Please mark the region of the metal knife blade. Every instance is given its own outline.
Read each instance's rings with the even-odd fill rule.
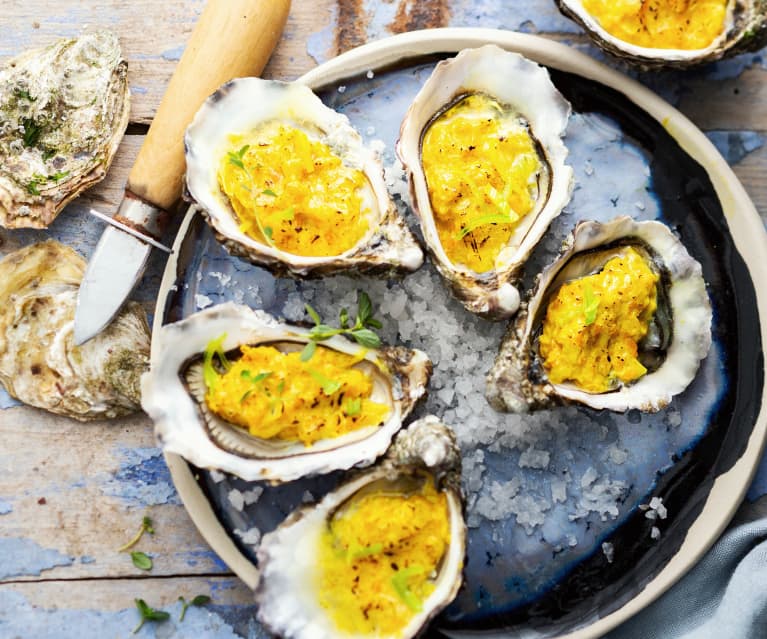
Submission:
[[[183,143],[184,132],[202,102],[222,84],[236,77],[260,74],[279,39],[287,19],[291,0],[208,0],[168,86],[127,182],[126,196],[115,219],[159,241],[163,211],[172,211],[181,194],[181,187],[185,166]],[[79,291],[75,320],[75,341],[80,344],[97,334],[116,314],[142,275],[151,249],[150,245],[111,226],[105,230],[90,261]]]

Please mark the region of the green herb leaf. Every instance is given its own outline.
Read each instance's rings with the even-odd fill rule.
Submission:
[[[322,324],[318,324],[310,330],[309,337],[315,341],[324,341],[345,331],[342,329],[336,329],[330,326]]]
[[[378,335],[369,329],[359,329],[351,331],[351,335],[357,343],[366,348],[377,348],[381,346],[381,341]]]
[[[504,223],[507,224],[512,222],[510,216],[501,214],[491,214],[479,217],[469,222],[455,234],[454,239],[462,239],[467,235],[479,227],[490,224]]]
[[[57,182],[66,177],[70,174],[70,171],[65,171],[63,172],[58,172],[54,174],[47,176],[47,180],[49,181],[53,181]]]
[[[274,373],[270,371],[264,372],[254,375],[248,370],[243,370],[241,373],[241,377],[247,381],[256,384],[262,381],[267,378]]]
[[[379,543],[368,546],[350,548],[347,557],[350,562],[359,559],[374,555],[380,554],[383,550],[383,544]]]
[[[132,634],[136,634],[143,626],[146,621],[153,621],[160,622],[169,619],[170,614],[161,610],[156,610],[147,605],[143,599],[134,599],[135,604],[141,617],[139,624],[133,629]]]
[[[348,311],[346,308],[342,308],[339,315],[340,324],[341,328],[345,329],[348,328],[349,318]]]
[[[379,330],[383,327],[382,323],[378,320],[373,318],[369,318],[366,323],[368,327],[369,326]]]
[[[346,415],[350,417],[358,415],[361,411],[362,403],[362,398],[353,398],[355,399],[350,399],[345,403],[344,410]]]
[[[264,235],[271,244],[273,240],[273,229],[270,227],[264,227],[263,232]]]
[[[42,125],[37,124],[32,118],[24,118],[22,121],[22,125],[24,130],[23,137],[23,142],[26,147],[34,147],[38,141],[43,129]]]
[[[273,190],[269,189],[266,189],[262,191],[262,194],[267,195],[273,197],[277,197],[277,195]]]
[[[323,393],[327,396],[331,396],[341,388],[342,383],[328,378],[317,371],[309,370],[310,375],[321,385]]]
[[[322,321],[320,316],[317,312],[312,306],[307,303],[305,306],[306,311],[310,316],[315,323],[316,327],[322,324]]]
[[[407,581],[410,577],[424,573],[424,568],[413,564],[413,566],[400,570],[393,575],[391,579],[392,586],[397,594],[404,603],[409,608],[414,612],[420,612],[422,608],[422,602],[408,587]]]
[[[281,380],[277,387],[277,393],[279,398],[281,398],[285,387],[285,381]]]
[[[124,545],[118,548],[118,552],[122,552],[134,546],[140,540],[144,533],[154,534],[154,530],[151,519],[147,516],[143,516],[142,523],[138,531],[134,537]]]
[[[131,558],[134,565],[138,568],[142,570],[148,571],[152,569],[153,565],[152,559],[144,553],[139,551],[131,551]]]
[[[183,621],[187,610],[190,606],[201,607],[207,605],[211,600],[210,596],[204,595],[199,595],[195,597],[189,602],[186,602],[183,596],[179,596],[178,600],[182,605],[182,609],[179,617],[179,621]]]
[[[24,99],[28,101],[33,102],[38,98],[33,98],[27,90],[18,88],[14,90],[14,94],[17,98]]]
[[[596,319],[599,305],[599,298],[594,293],[592,288],[588,283],[584,287],[584,294],[583,309],[585,321],[585,326],[588,326],[594,323]]]
[[[218,357],[220,363],[225,370],[231,369],[231,364],[227,358],[223,346],[227,334],[225,332],[217,338],[210,341],[207,345],[203,355],[203,377],[207,388],[211,389],[218,382],[219,374],[213,364],[213,360],[214,356]]]
[[[31,180],[26,186],[27,192],[33,195],[40,195],[40,192],[38,188],[38,182],[35,180]]]
[[[358,315],[357,313],[359,323],[363,326],[367,324],[368,320],[372,317],[372,304],[370,298],[367,293],[363,291],[359,291],[358,294]]]
[[[306,362],[310,360],[313,356],[315,352],[318,344],[314,341],[309,341],[301,352],[300,359],[302,362]]]
[[[232,152],[228,152],[228,157],[230,164],[238,167],[239,168],[244,170],[245,168],[244,164],[241,158],[237,156],[238,155]]]
[[[142,520],[142,529],[148,533],[153,535],[155,532],[151,518],[148,516],[144,516]]]

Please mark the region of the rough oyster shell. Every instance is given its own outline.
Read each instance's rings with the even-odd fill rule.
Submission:
[[[729,0],[727,8],[727,16],[723,33],[704,49],[690,50],[651,48],[638,46],[620,39],[606,31],[599,23],[597,19],[586,11],[581,0],[557,0],[560,11],[580,25],[600,48],[626,61],[645,69],[665,67],[685,68],[760,49],[767,44],[767,0]]]
[[[259,606],[258,618],[273,634],[290,639],[334,639],[342,634],[349,637],[357,636],[339,632],[318,602],[315,589],[316,549],[328,518],[358,491],[369,489],[378,481],[389,487],[399,480],[425,472],[431,473],[435,478],[438,490],[445,492],[448,502],[451,536],[450,543],[435,580],[436,588],[407,626],[398,635],[386,635],[387,639],[408,639],[417,635],[427,623],[454,599],[460,587],[466,547],[466,526],[464,522],[460,478],[461,457],[452,431],[432,415],[415,422],[398,434],[393,445],[381,462],[370,468],[359,472],[327,495],[318,503],[305,506],[292,513],[275,531],[264,535],[258,550],[258,560],[261,576],[255,597]]]
[[[594,408],[621,411],[635,408],[650,412],[660,410],[689,385],[710,348],[712,312],[700,264],[692,258],[677,237],[662,222],[637,222],[628,217],[618,217],[607,223],[589,221],[578,223],[560,256],[541,273],[529,300],[508,331],[487,379],[486,397],[492,406],[501,411],[522,412],[560,400],[580,402]],[[537,333],[545,314],[548,299],[561,282],[556,277],[567,267],[584,274],[601,269],[602,264],[589,261],[592,250],[615,245],[636,245],[648,253],[661,275],[657,315],[663,323],[671,323],[666,328],[661,360],[655,370],[651,370],[635,382],[604,393],[589,393],[572,384],[551,384],[547,379],[537,351]],[[585,261],[582,270],[577,263],[578,259]]]
[[[122,59],[117,37],[109,32],[103,31],[70,39],[63,39],[44,49],[33,50],[7,61],[0,70],[0,216],[0,224],[8,228],[30,227],[46,228],[70,200],[105,176],[128,123],[130,106],[126,62]]]
[[[185,139],[187,168],[186,181],[188,192],[201,208],[204,216],[228,251],[278,274],[302,278],[317,277],[341,272],[386,276],[416,271],[423,263],[423,252],[392,202],[385,185],[382,165],[374,153],[363,146],[361,137],[352,127],[346,117],[325,106],[309,88],[301,84],[246,78],[232,81],[223,86],[203,104],[187,131]],[[339,255],[312,257],[291,254],[257,240],[242,232],[235,212],[217,182],[217,165],[228,147],[228,135],[250,131],[260,124],[274,120],[283,121],[305,131],[328,145],[345,164],[360,169],[366,176],[372,191],[371,198],[374,202],[369,231],[354,247]]]
[[[179,322],[162,327],[154,343],[151,371],[142,378],[142,406],[155,422],[157,437],[165,450],[179,454],[199,467],[221,469],[247,480],[289,481],[307,475],[318,474],[371,463],[387,449],[392,438],[425,390],[431,371],[431,364],[424,353],[399,347],[369,350],[360,364],[373,377],[375,397],[390,404],[390,413],[383,425],[350,433],[332,440],[320,440],[309,448],[298,442],[285,442],[265,440],[252,436],[243,429],[219,418],[207,410],[199,367],[200,358],[209,342],[225,333],[224,349],[230,351],[242,345],[266,343],[284,350],[299,349],[309,341],[307,329],[281,323],[266,313],[230,303],[226,303],[197,313]],[[337,335],[321,344],[327,347],[350,354],[356,354],[361,347]]]
[[[86,261],[71,249],[54,241],[47,241],[17,250],[0,260],[0,382],[12,396],[27,404],[83,421],[121,416],[138,410],[140,401],[139,378],[149,364],[149,331],[144,311],[138,304],[128,303],[122,313],[101,333],[81,346],[74,345],[72,332],[77,294],[86,266]]]
[[[403,121],[396,152],[409,174],[412,202],[431,256],[441,275],[448,283],[454,296],[470,311],[489,319],[500,319],[514,315],[521,299],[515,285],[523,264],[552,221],[570,200],[572,186],[572,168],[564,164],[568,153],[561,139],[565,132],[571,110],[570,105],[552,84],[546,69],[518,54],[506,51],[494,45],[487,45],[480,48],[463,50],[454,58],[439,63],[414,100]],[[544,161],[549,165],[549,190],[539,198],[534,209],[520,222],[496,261],[496,268],[481,274],[462,266],[453,264],[443,250],[434,221],[429,193],[421,161],[421,144],[423,133],[433,119],[460,96],[475,93],[486,94],[517,110],[527,121],[532,136],[540,145]]]

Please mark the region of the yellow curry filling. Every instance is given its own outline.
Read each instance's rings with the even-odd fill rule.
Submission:
[[[247,134],[230,136],[231,149],[222,158],[217,174],[220,187],[229,200],[238,217],[242,231],[257,240],[288,253],[313,257],[338,255],[354,247],[368,231],[372,204],[371,187],[363,172],[346,166],[327,144],[309,137],[305,131],[274,121]]]
[[[450,261],[479,273],[491,271],[500,252],[507,244],[515,227],[535,206],[539,193],[539,179],[543,168],[536,144],[527,126],[516,113],[486,95],[474,94],[463,98],[439,116],[427,129],[422,141],[422,162],[440,243]]]
[[[415,615],[422,610],[423,603],[434,590],[433,578],[450,542],[449,516],[446,495],[438,492],[430,477],[419,492],[406,495],[384,491],[367,493],[355,498],[329,522],[329,526],[322,536],[318,553],[320,603],[328,612],[340,631],[371,636],[389,636],[403,629]]]
[[[216,348],[215,340],[206,352],[205,375],[208,390],[205,400],[210,410],[223,419],[245,428],[253,435],[260,438],[299,441],[308,446],[321,439],[334,438],[359,429],[381,424],[389,414],[388,406],[371,400],[373,382],[370,376],[354,366],[362,359],[319,346],[309,361],[302,361],[300,352],[285,353],[271,346],[241,346],[241,357],[230,363],[220,351],[216,351],[226,371],[221,375],[212,370],[210,360]]]
[[[619,39],[638,46],[650,48],[688,50],[704,49],[713,43],[715,39],[724,32],[728,0],[583,0],[583,6],[600,24],[609,33]]]
[[[611,390],[618,382],[629,383],[642,377],[648,371],[638,359],[638,345],[647,333],[657,306],[657,283],[659,278],[637,251],[629,247],[619,256],[611,258],[599,273],[571,281],[562,285],[548,306],[539,343],[539,351],[550,381],[555,384],[571,382],[585,391],[599,393]]]

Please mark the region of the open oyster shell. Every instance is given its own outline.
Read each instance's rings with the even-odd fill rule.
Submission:
[[[422,250],[398,213],[383,181],[383,168],[377,156],[363,145],[361,137],[352,127],[346,117],[329,108],[305,85],[243,77],[225,84],[203,104],[187,131],[185,139],[187,168],[186,181],[188,192],[199,205],[205,218],[227,250],[277,274],[301,278],[316,277],[342,272],[387,276],[415,271],[423,262]],[[327,144],[344,165],[363,171],[366,181],[364,199],[370,208],[368,230],[354,246],[339,255],[305,256],[289,253],[243,232],[237,214],[218,184],[217,167],[231,145],[229,139],[232,134],[243,134],[275,121],[302,130],[311,139]],[[289,161],[291,153],[287,152],[284,159]],[[272,167],[279,174],[280,167]]]
[[[711,62],[761,48],[767,44],[767,0],[729,0],[726,4],[726,13],[722,32],[706,46],[694,49],[662,48],[658,46],[640,46],[617,37],[604,28],[598,19],[585,8],[583,0],[556,0],[561,12],[579,24],[597,45],[615,56],[644,68],[673,67],[683,68]],[[658,8],[649,3],[636,3],[638,11],[654,12]],[[684,3],[689,11],[701,11],[692,3]],[[681,28],[690,29],[689,23]],[[664,4],[655,0],[654,5]],[[654,16],[647,21],[655,20]]]
[[[562,141],[571,111],[570,105],[553,85],[545,68],[519,55],[491,45],[465,50],[454,58],[439,63],[414,100],[403,121],[396,151],[409,176],[413,205],[432,259],[454,295],[470,311],[489,319],[501,319],[513,315],[521,302],[516,282],[523,264],[552,221],[570,200],[573,170],[564,163],[568,153]],[[538,175],[537,194],[533,209],[512,228],[509,238],[494,261],[494,269],[479,273],[461,264],[453,263],[444,250],[434,219],[430,192],[422,162],[422,145],[425,132],[437,117],[465,96],[477,94],[489,96],[516,113],[537,145],[541,169]],[[471,241],[468,234],[463,241]]]
[[[63,39],[44,49],[29,51],[7,61],[0,70],[0,225],[10,228],[28,227],[46,228],[70,200],[105,177],[128,123],[130,106],[126,62],[122,59],[117,37],[109,32],[101,31],[74,39]]]
[[[666,226],[659,222],[637,222],[628,217],[618,217],[607,223],[589,221],[579,223],[567,241],[561,255],[539,275],[534,291],[505,337],[487,380],[486,397],[493,407],[501,411],[521,412],[558,401],[576,401],[595,408],[623,411],[633,408],[653,412],[663,408],[689,385],[710,348],[712,312],[700,265]],[[652,361],[646,374],[633,382],[602,393],[590,393],[571,383],[553,384],[548,381],[538,349],[538,337],[551,297],[564,282],[600,271],[607,260],[621,247],[635,247],[647,256],[660,274],[658,285],[658,307],[645,343],[638,346]]]
[[[318,503],[304,506],[293,513],[274,531],[263,536],[258,552],[258,560],[261,576],[255,597],[259,606],[258,618],[273,634],[290,639],[334,639],[338,637],[378,637],[382,639],[408,639],[419,634],[426,624],[455,598],[462,581],[462,571],[466,549],[466,535],[460,486],[460,455],[453,432],[432,415],[415,422],[398,434],[391,448],[381,462],[356,474],[327,495]],[[319,567],[317,556],[321,537],[333,515],[359,494],[379,491],[389,494],[407,491],[409,484],[420,481],[424,474],[433,477],[438,491],[447,495],[450,541],[433,578],[434,590],[403,629],[393,633],[367,634],[351,634],[339,631],[318,600]]]
[[[301,443],[257,438],[245,430],[214,415],[204,402],[205,390],[201,369],[202,354],[211,340],[225,334],[223,348],[230,352],[243,345],[268,344],[284,351],[299,350],[309,341],[309,330],[281,323],[266,313],[230,303],[226,303],[197,313],[179,322],[162,327],[155,340],[151,369],[142,379],[142,406],[155,422],[156,434],[164,449],[182,456],[197,466],[227,471],[247,480],[267,480],[276,483],[371,463],[387,449],[392,438],[425,390],[431,371],[431,363],[423,352],[399,347],[384,347],[378,350],[368,350],[358,366],[372,377],[376,400],[389,405],[389,415],[382,425],[351,432],[333,439],[321,439],[308,447]],[[323,346],[352,355],[358,354],[361,347],[344,338],[337,336],[322,342]]]
[[[130,303],[104,331],[81,346],[75,346],[73,339],[74,312],[80,283],[87,263],[73,250],[52,240],[19,249],[0,260],[0,382],[12,396],[27,404],[82,421],[122,416],[139,410],[140,395],[139,384],[140,375],[147,370],[149,359],[149,330],[144,312],[138,304]]]

